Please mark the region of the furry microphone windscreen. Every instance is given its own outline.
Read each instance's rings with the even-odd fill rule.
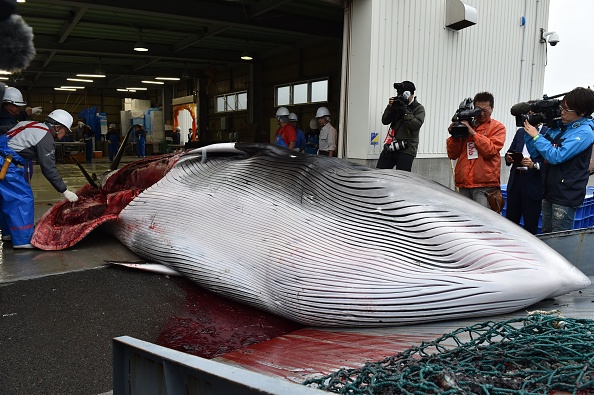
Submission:
[[[36,53],[33,43],[33,30],[23,19],[20,15],[14,14],[0,23],[0,70],[11,72],[18,72],[28,67]]]

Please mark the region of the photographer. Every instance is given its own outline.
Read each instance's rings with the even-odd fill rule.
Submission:
[[[382,118],[382,124],[391,126],[384,142],[384,148],[380,156],[376,167],[380,169],[391,169],[395,167],[398,170],[411,171],[414,158],[416,157],[419,141],[419,133],[425,117],[425,109],[416,99],[414,94],[415,90],[415,85],[409,81],[404,81],[401,83],[395,83],[394,86],[397,91],[397,96],[389,99],[389,103],[384,112]]]
[[[495,206],[493,198],[497,201],[501,193],[500,188],[500,170],[501,162],[500,151],[504,144],[506,136],[505,126],[491,117],[494,106],[494,96],[488,92],[482,92],[476,94],[473,100],[475,109],[481,108],[480,114],[475,117],[474,127],[466,120],[461,121],[468,131],[466,136],[453,135],[446,140],[448,158],[457,160],[455,171],[455,184],[461,194],[488,208],[500,213],[502,208],[500,202]],[[448,129],[451,134],[454,123]]]
[[[561,102],[561,123],[556,127],[549,128],[546,132],[539,134],[537,129],[526,120],[524,124],[526,146],[532,157],[539,156],[545,160],[541,169],[544,187],[542,205],[542,232],[546,233],[572,229],[576,210],[583,203],[589,176],[589,167],[594,139],[594,123],[590,117],[594,109],[594,92],[589,89],[579,87],[566,94]]]

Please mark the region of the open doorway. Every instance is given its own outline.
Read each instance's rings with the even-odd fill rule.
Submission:
[[[197,107],[196,103],[188,103],[186,104],[177,105],[173,107],[174,115],[174,127],[180,127],[181,136],[180,137],[180,142],[182,145],[191,140],[198,140],[197,125]]]

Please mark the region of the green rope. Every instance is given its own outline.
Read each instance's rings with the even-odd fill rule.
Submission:
[[[453,394],[510,395],[548,394],[552,391],[562,391],[574,394],[594,393],[594,320],[554,317],[542,312],[538,312],[527,317],[500,322],[489,321],[458,329],[431,342],[426,342],[378,362],[371,362],[358,369],[341,369],[327,376],[308,379],[303,384],[312,387],[340,394],[390,395],[395,394],[418,395]]]

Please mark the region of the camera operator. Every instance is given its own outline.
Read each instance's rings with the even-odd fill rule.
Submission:
[[[455,171],[455,184],[460,194],[471,199],[487,208],[500,212],[502,208],[502,200],[500,186],[500,170],[501,162],[500,151],[504,144],[506,136],[505,126],[491,117],[494,106],[494,96],[488,92],[481,92],[476,94],[473,100],[475,109],[479,107],[482,111],[477,116],[474,128],[466,119],[460,122],[468,128],[467,136],[450,136],[446,141],[448,158],[457,160]],[[449,128],[450,133],[454,124],[453,122]]]
[[[391,126],[384,142],[384,148],[380,156],[376,167],[380,169],[391,169],[395,167],[398,170],[411,171],[414,158],[416,157],[419,141],[419,133],[425,117],[425,108],[416,100],[415,91],[415,85],[409,81],[404,81],[401,83],[395,83],[394,86],[396,88],[398,96],[389,99],[389,103],[382,116],[382,124]]]
[[[549,128],[545,133],[539,134],[537,129],[526,120],[524,124],[526,145],[531,156],[540,156],[545,160],[542,169],[544,187],[542,205],[542,232],[546,233],[572,229],[576,210],[583,203],[589,176],[589,167],[594,139],[594,121],[589,117],[594,111],[594,90],[579,87],[566,94],[561,102],[561,122],[558,127]]]

